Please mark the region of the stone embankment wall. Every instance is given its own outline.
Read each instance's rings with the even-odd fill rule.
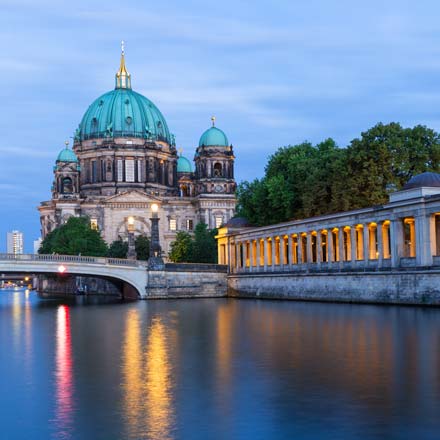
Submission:
[[[399,270],[399,271],[336,273],[320,273],[294,274],[290,273],[272,274],[252,274],[230,275],[228,279],[228,296],[239,297],[302,300],[338,302],[378,303],[395,304],[432,305],[440,305],[440,270]]]
[[[214,297],[223,297],[227,295],[227,266],[200,264],[179,264],[167,263],[164,271],[148,271],[148,282],[145,299],[174,298],[191,298]]]

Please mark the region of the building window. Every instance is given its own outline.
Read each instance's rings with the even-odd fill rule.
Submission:
[[[142,162],[143,161],[139,160],[137,162],[137,180],[138,182],[142,182]]]
[[[97,163],[96,161],[92,161],[91,163],[91,167],[92,173],[91,171],[92,177],[92,183],[96,183],[97,181]]]
[[[217,177],[222,177],[222,167],[221,163],[216,162],[214,166],[214,176]]]
[[[90,222],[90,226],[92,230],[98,230],[98,222],[96,218],[91,218]]]
[[[216,216],[215,219],[215,227],[218,229],[222,225],[223,221],[223,217],[219,216]]]
[[[126,177],[125,181],[128,182],[135,182],[135,165],[134,160],[130,159],[125,161],[125,171]]]
[[[172,231],[176,231],[177,229],[177,220],[175,219],[170,219],[169,222],[169,229]]]
[[[117,180],[118,182],[122,182],[123,180],[123,163],[121,159],[118,159],[117,162]]]
[[[191,219],[187,219],[186,222],[186,229],[189,230],[193,230],[193,220]]]
[[[68,177],[64,177],[62,181],[62,193],[65,194],[69,194],[73,193],[73,186],[72,179]]]

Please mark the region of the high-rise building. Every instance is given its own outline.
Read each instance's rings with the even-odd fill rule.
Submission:
[[[34,239],[33,246],[33,253],[37,255],[42,242],[42,238],[41,237],[35,240]]]
[[[7,233],[7,253],[10,254],[18,255],[23,254],[23,233],[17,230],[13,230],[13,231]]]

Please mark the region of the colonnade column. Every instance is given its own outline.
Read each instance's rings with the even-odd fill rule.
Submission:
[[[280,262],[279,260],[280,266],[282,269],[284,266],[284,259],[285,251],[284,240],[284,236],[282,235],[280,236],[279,245],[279,256]]]
[[[383,263],[383,255],[384,257],[383,248],[384,250],[383,241],[383,222],[378,222],[376,232],[377,230],[377,236],[378,256],[378,267],[382,267]]]
[[[327,235],[327,262],[331,264],[337,258],[333,258],[334,251],[333,246],[333,233],[331,229],[329,229]]]
[[[322,260],[322,236],[321,231],[318,230],[317,232],[316,243],[316,262],[319,266],[321,264]]]
[[[289,270],[293,269],[292,268],[294,257],[294,250],[292,234],[291,232],[288,232],[288,262]]]
[[[369,235],[370,233],[370,229],[368,224],[364,224],[363,227],[363,256],[364,264],[366,265],[368,264],[370,247],[370,239]]]
[[[272,244],[271,249],[272,259],[271,264],[272,262],[271,268],[272,266],[272,271],[276,270],[275,269],[276,251],[276,237],[271,237],[271,242]]]
[[[312,238],[311,231],[308,231],[306,237],[306,244],[307,258],[307,262],[308,264],[312,262]]]
[[[354,225],[350,227],[350,232],[351,252],[351,259],[352,263],[355,263],[357,258],[356,238],[357,231],[356,230],[356,225]]]
[[[420,213],[416,216],[415,220],[415,224],[416,246],[416,266],[431,266],[433,262],[431,247],[430,230],[430,217],[426,215],[425,209],[422,209]]]
[[[257,238],[256,241],[256,270],[259,271],[260,269],[261,264],[260,257],[261,253],[260,244],[260,238]]]
[[[302,237],[300,233],[298,233],[297,236],[297,260],[298,264],[302,264],[302,255],[303,251],[302,246]]]
[[[240,262],[240,244],[241,243],[237,242],[235,244],[235,260],[236,272],[239,272]]]
[[[391,263],[392,267],[398,267],[400,264],[400,259],[402,255],[403,249],[403,224],[401,219],[397,218],[392,220],[390,225],[391,239]]]
[[[249,254],[249,271],[252,272],[253,270],[253,261],[254,257],[253,252],[253,241],[251,238],[246,244],[246,249]]]
[[[344,232],[343,227],[340,227],[338,231],[338,236],[339,256],[339,261],[341,268],[343,265],[343,263],[345,259],[344,250]]]
[[[268,271],[267,270],[268,260],[268,249],[267,238],[263,238],[263,247],[264,267],[264,272]]]

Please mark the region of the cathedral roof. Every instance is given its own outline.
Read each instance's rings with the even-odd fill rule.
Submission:
[[[166,121],[159,109],[146,97],[132,90],[131,85],[131,76],[126,69],[124,51],[122,51],[120,67],[115,77],[115,89],[104,94],[96,99],[89,107],[82,119],[75,136],[76,141],[100,138],[131,137],[164,141],[171,145],[175,142],[169,130]]]
[[[192,166],[190,160],[183,156],[179,156],[177,163],[177,172],[180,173],[191,173],[192,171]]]
[[[203,133],[199,141],[199,146],[225,146],[225,147],[229,145],[227,137],[225,133],[214,125],[215,121],[215,117],[211,117],[213,126],[211,127]]]

